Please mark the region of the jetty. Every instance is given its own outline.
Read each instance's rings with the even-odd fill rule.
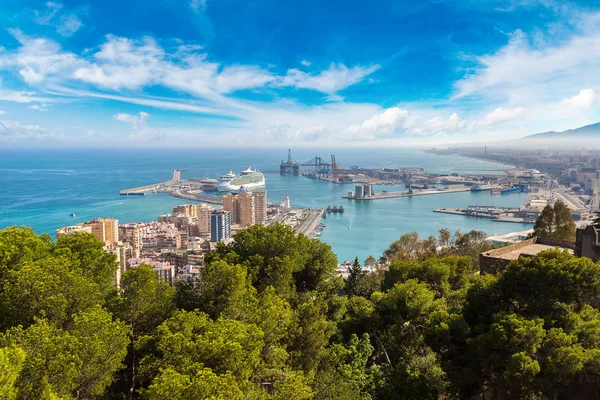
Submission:
[[[181,176],[181,172],[186,170],[174,170],[173,176],[171,180],[165,182],[152,184],[138,187],[122,190],[120,191],[120,195],[145,195],[145,193],[153,191],[158,189],[162,186],[169,186],[175,184],[180,181]]]
[[[533,223],[535,220],[535,215],[531,215],[531,213],[518,208],[472,205],[465,208],[437,208],[432,211],[439,213],[459,215],[480,218],[487,218],[497,222],[529,223]]]
[[[356,200],[371,200],[384,199],[404,197],[410,197],[430,195],[436,195],[454,193],[471,191],[471,187],[466,187],[462,188],[457,188],[445,189],[433,188],[416,191],[408,190],[410,191],[399,191],[393,192],[383,191],[380,193],[372,193],[368,195],[365,195],[358,197],[349,194],[341,197],[341,198]]]

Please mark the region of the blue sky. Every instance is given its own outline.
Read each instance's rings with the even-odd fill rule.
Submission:
[[[0,13],[0,146],[200,146],[376,146],[437,145],[510,139],[547,130],[562,130],[600,121],[598,94],[600,90],[600,8],[592,2],[568,2],[548,0],[362,1],[249,1],[223,0],[46,2],[3,0]]]

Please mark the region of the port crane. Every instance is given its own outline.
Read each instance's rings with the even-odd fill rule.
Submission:
[[[327,162],[322,158],[318,156],[313,158],[312,159],[301,164],[301,166],[314,167],[315,167],[315,171],[317,175],[328,175],[330,170],[331,164]]]

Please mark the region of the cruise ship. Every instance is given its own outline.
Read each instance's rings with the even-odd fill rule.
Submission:
[[[246,189],[250,189],[265,186],[265,179],[262,173],[249,167],[243,171],[238,176],[231,171],[227,174],[222,176],[217,183],[217,190],[221,192],[230,192],[241,188],[242,186]]]

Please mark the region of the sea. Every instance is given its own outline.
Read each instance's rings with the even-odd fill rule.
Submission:
[[[362,262],[369,254],[378,258],[389,245],[405,233],[416,231],[420,236],[436,235],[440,228],[464,232],[478,230],[494,235],[531,229],[529,224],[496,222],[486,219],[434,213],[435,208],[462,208],[471,205],[490,205],[506,207],[519,207],[526,194],[492,195],[487,192],[468,192],[366,201],[354,201],[341,198],[354,188],[352,184],[336,184],[299,176],[282,176],[278,173],[280,161],[287,159],[287,149],[216,149],[212,148],[178,149],[47,149],[0,149],[0,228],[17,225],[30,227],[38,233],[54,234],[55,229],[100,217],[117,218],[120,223],[154,221],[160,215],[170,212],[174,206],[188,202],[162,193],[151,193],[144,196],[119,196],[119,190],[171,180],[174,169],[183,169],[182,178],[218,177],[230,171],[238,172],[251,166],[265,173],[268,202],[279,202],[288,194],[293,207],[325,208],[329,205],[344,205],[344,214],[330,214],[322,221],[325,225],[319,239],[329,244],[340,262],[358,257]],[[292,158],[300,163],[319,156],[329,161],[331,154],[335,154],[337,162],[343,167],[357,166],[370,168],[393,167],[419,167],[429,172],[449,174],[500,173],[509,167],[501,164],[469,158],[436,155],[417,149],[292,149]],[[374,186],[374,191],[406,190],[404,186]]]

